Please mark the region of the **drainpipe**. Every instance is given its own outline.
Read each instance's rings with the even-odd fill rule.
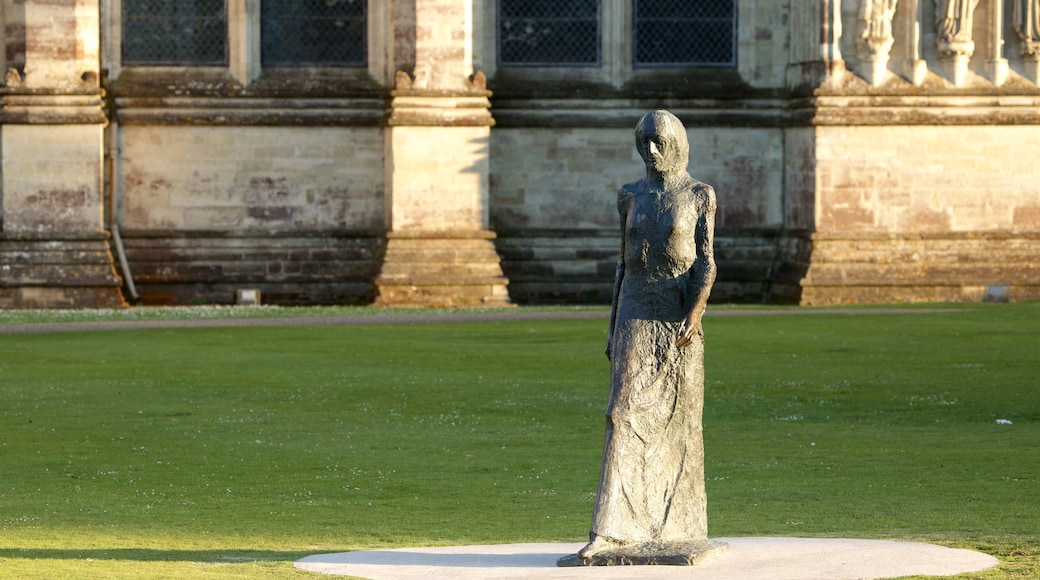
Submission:
[[[771,303],[774,283],[777,272],[782,266],[784,240],[787,230],[787,212],[788,186],[787,179],[788,175],[787,158],[787,136],[786,129],[782,129],[780,134],[782,155],[780,197],[779,204],[781,212],[780,220],[780,227],[776,235],[774,253],[772,262],[767,268],[763,285],[762,305]]]
[[[115,104],[110,88],[106,83],[106,99],[108,103],[108,113],[110,117],[108,128],[109,189],[108,228],[120,267],[121,272],[131,303],[135,304],[139,303],[140,297],[135,286],[120,233],[120,229],[122,200],[119,173],[120,144],[119,127],[116,117]],[[107,74],[102,77],[107,79]]]

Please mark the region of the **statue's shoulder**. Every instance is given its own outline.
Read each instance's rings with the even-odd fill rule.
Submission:
[[[620,206],[628,203],[636,196],[638,192],[645,190],[645,184],[641,181],[634,182],[622,185],[618,191],[618,205]]]
[[[691,178],[691,186],[688,193],[693,197],[697,206],[704,209],[713,210],[716,208],[716,195],[713,187],[706,183]]]

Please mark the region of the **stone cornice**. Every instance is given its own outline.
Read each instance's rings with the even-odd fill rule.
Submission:
[[[384,101],[380,98],[258,98],[234,97],[171,97],[116,97],[115,104],[118,121],[123,124],[172,125],[284,126],[375,126],[380,124],[384,116]]]
[[[779,128],[813,126],[906,125],[1040,125],[1040,94],[998,95],[942,95],[870,95],[721,99],[527,99],[505,98],[494,99],[492,111],[499,127],[524,127],[589,128],[604,127],[629,128],[641,114],[657,108],[665,108],[676,114],[687,127],[724,127]]]
[[[647,111],[662,108],[669,110],[675,114],[689,127],[714,126],[732,126],[773,127],[790,125],[792,121],[787,100],[772,98],[720,99],[602,99],[517,99],[503,98],[493,100],[493,112],[500,127],[618,127],[631,128],[639,117]]]
[[[496,123],[489,110],[490,103],[486,95],[425,94],[408,91],[393,91],[387,110],[387,124],[391,126],[491,126]]]
[[[47,125],[106,124],[107,119],[104,109],[104,102],[100,93],[94,94],[56,94],[40,92],[20,93],[9,93],[0,96],[0,124],[30,124]]]
[[[821,242],[844,241],[881,241],[904,242],[916,240],[923,241],[993,241],[1016,240],[1040,240],[1040,231],[1030,230],[1012,230],[1002,229],[996,230],[917,232],[810,232],[801,232],[798,236]]]
[[[409,91],[393,91],[389,99],[377,97],[331,98],[216,97],[182,96],[117,97],[114,101],[117,121],[127,125],[204,125],[227,126],[431,126],[492,126],[496,122],[489,111],[490,103],[485,94],[432,94]]]
[[[435,239],[439,240],[450,239],[482,239],[486,240],[495,239],[497,236],[495,232],[490,230],[460,230],[456,229],[440,230],[415,229],[413,230],[395,230],[386,232],[387,239]]]
[[[229,239],[284,238],[386,238],[386,231],[382,229],[366,229],[362,228],[340,229],[252,229],[230,230],[186,229],[131,229],[120,229],[120,234],[124,239],[139,238],[172,239],[193,239],[206,238]]]
[[[946,95],[926,96],[869,96],[819,96],[801,105],[803,114],[812,125],[828,126],[884,125],[1040,125],[1040,95],[975,95],[953,96]]]
[[[44,231],[8,231],[0,231],[0,242],[58,242],[67,241],[72,242],[95,241],[106,241],[110,239],[110,234],[106,231],[68,231],[64,230]]]
[[[487,91],[445,92],[395,90],[383,95],[345,97],[199,96],[123,96],[113,99],[118,122],[128,124],[173,125],[339,126],[471,126],[585,128],[630,128],[638,117],[650,109],[665,108],[679,116],[688,127],[730,127],[775,128],[815,126],[970,125],[1040,125],[1040,94],[875,94],[683,99],[614,98],[489,98]],[[0,98],[0,123],[105,123],[100,95],[9,94]]]

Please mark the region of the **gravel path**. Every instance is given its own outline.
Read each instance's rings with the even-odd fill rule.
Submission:
[[[572,310],[547,311],[516,309],[483,312],[439,312],[427,314],[413,311],[405,312],[386,311],[374,314],[339,316],[192,319],[188,320],[151,320],[16,324],[0,325],[0,334],[20,334],[134,329],[287,326],[365,325],[374,324],[420,324],[454,322],[480,322],[563,319],[602,319],[606,321],[608,314],[606,310]],[[796,308],[777,310],[737,309],[713,310],[709,308],[705,315],[709,317],[734,316],[765,316],[839,314],[850,315],[873,314],[906,314],[952,312],[958,310],[933,308],[923,309],[892,308],[820,309],[802,309]]]

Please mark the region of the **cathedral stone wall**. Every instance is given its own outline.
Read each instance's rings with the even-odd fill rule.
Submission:
[[[1040,0],[820,0],[668,2],[674,23],[639,14],[640,2],[613,0],[590,4],[559,22],[551,0],[420,0],[307,5],[315,18],[286,27],[258,0],[228,0],[225,12],[197,14],[201,3],[156,1],[166,12],[158,18],[128,0],[3,0],[3,82],[0,91],[0,307],[120,306],[124,297],[148,304],[231,303],[240,289],[260,288],[264,302],[282,304],[481,305],[609,302],[619,245],[616,191],[644,173],[633,143],[634,124],[647,111],[666,107],[688,127],[691,174],[717,189],[716,256],[720,269],[712,300],[814,304],[1040,298],[1040,130]],[[700,32],[667,38],[671,25]],[[272,48],[299,52],[270,61]],[[174,28],[192,41],[161,36]]]
[[[620,185],[642,178],[645,171],[634,145],[634,127],[603,128],[589,127],[500,128],[491,133],[491,196],[492,222],[499,236],[498,246],[515,297],[537,302],[609,302],[619,246],[616,198]],[[688,129],[692,176],[716,187],[719,205],[716,221],[721,276],[715,299],[760,300],[773,265],[777,239],[775,233],[784,223],[782,197],[774,194],[784,187],[784,132],[778,128],[705,127]]]
[[[817,131],[818,207],[811,266],[804,281],[804,302],[816,304],[885,301],[980,300],[993,291],[1020,299],[1040,298],[1036,264],[1040,254],[1040,196],[1037,189],[1040,169],[1034,161],[1040,154],[1040,135],[1034,127],[978,125],[942,126],[825,127]]]
[[[817,229],[822,232],[853,231],[867,233],[913,234],[918,233],[1009,232],[1040,227],[1040,197],[1036,194],[1040,179],[1040,132],[1034,126],[1001,126],[983,125],[939,126],[919,125],[915,126],[870,126],[828,127],[819,129],[816,150],[820,184]]]
[[[232,303],[239,288],[258,288],[269,303],[362,303],[369,300],[381,250],[384,221],[383,131],[377,127],[222,127],[124,125],[119,128],[118,195],[122,235],[131,272],[144,302],[158,304],[192,302]]]
[[[361,230],[375,233],[384,227],[383,133],[379,127],[217,127],[124,125],[120,127],[121,152],[118,177],[121,187],[122,228],[126,231],[160,230],[220,230],[227,231],[274,230]]]

